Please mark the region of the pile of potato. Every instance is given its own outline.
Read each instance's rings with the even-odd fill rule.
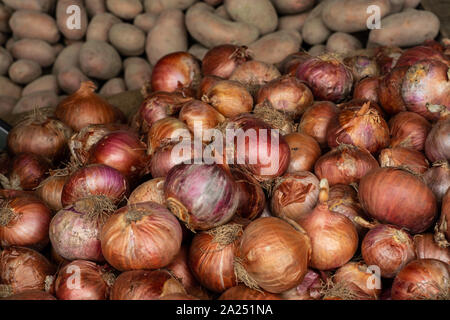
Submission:
[[[254,59],[277,65],[289,54],[299,51],[302,46],[315,55],[327,50],[344,54],[363,48],[381,45],[392,46],[412,46],[436,37],[439,32],[439,20],[433,13],[414,9],[420,4],[419,0],[205,0],[22,0],[0,0],[0,118],[11,113],[16,114],[42,107],[55,107],[62,98],[78,89],[82,81],[93,80],[100,88],[100,94],[107,96],[130,90],[140,89],[150,78],[153,65],[164,55],[178,51],[188,51],[200,59],[209,48],[226,43],[248,46]],[[380,9],[381,29],[367,31],[367,20],[372,13],[366,12],[369,5],[376,5]],[[67,9],[74,5],[79,8],[80,28],[70,29],[67,22],[73,22],[74,12]]]

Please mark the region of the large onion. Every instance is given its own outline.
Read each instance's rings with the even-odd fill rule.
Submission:
[[[436,259],[444,262],[450,265],[450,249],[441,247],[434,240],[434,235],[430,233],[426,233],[422,234],[414,235],[414,240],[415,252],[417,259]]]
[[[443,198],[450,186],[450,167],[448,161],[439,161],[434,163],[432,167],[427,170],[423,175],[424,181],[433,192],[435,195],[439,203],[441,202]]]
[[[282,72],[282,74],[286,74],[288,75],[295,76],[297,71],[297,69],[302,63],[306,61],[312,57],[311,55],[304,51],[300,51],[295,53],[294,53],[287,56],[280,64],[280,69]]]
[[[264,209],[266,204],[266,200],[264,192],[257,180],[250,175],[238,169],[233,168],[231,172],[236,183],[239,201],[239,204],[236,210],[236,214],[241,217],[248,219],[253,220],[260,216]]]
[[[213,48],[208,51],[203,58],[202,63],[202,71],[204,76],[211,75],[220,77],[225,79],[229,78],[235,69],[240,65],[249,60],[251,60],[249,52],[246,46],[240,46],[229,44],[223,44],[225,45],[220,45]]]
[[[294,173],[300,171],[310,171],[313,169],[314,165],[321,154],[321,150],[319,145],[315,139],[307,134],[299,132],[295,132],[284,136],[285,139],[289,146],[290,150],[290,161],[289,166],[287,170],[288,173]]]
[[[389,120],[389,125],[391,137],[390,146],[393,147],[401,147],[410,148],[419,151],[424,150],[425,142],[427,136],[431,129],[431,124],[422,116],[414,112],[402,111]]]
[[[401,147],[395,147],[393,148],[388,148],[381,150],[379,157],[381,167],[401,167],[411,171],[416,174],[423,174],[429,168],[429,164],[424,154],[418,151],[407,148]]]

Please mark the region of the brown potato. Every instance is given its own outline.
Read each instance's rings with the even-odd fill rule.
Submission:
[[[15,104],[17,103],[17,99],[13,97],[7,96],[0,96],[0,118],[4,117],[10,114],[14,108]]]
[[[109,31],[108,36],[109,41],[117,50],[121,55],[126,56],[138,56],[144,53],[145,44],[146,36],[144,32],[140,29],[132,24],[126,23],[118,23],[113,25]]]
[[[103,41],[108,41],[108,35],[109,31],[114,24],[122,22],[122,21],[111,13],[102,13],[93,17],[88,26],[86,34],[86,41],[94,40]]]
[[[144,59],[136,57],[131,57],[133,58],[128,58],[124,60],[124,73],[125,83],[128,90],[134,90],[141,89],[145,84],[151,80],[152,68],[150,64]]]
[[[35,80],[30,83],[24,88],[22,92],[22,96],[25,96],[31,94],[35,92],[44,91],[52,91],[56,93],[57,95],[59,92],[59,88],[57,82],[57,80],[55,76],[50,74],[51,75],[45,75]]]
[[[357,50],[362,49],[362,45],[360,41],[355,37],[349,34],[341,32],[336,32],[329,37],[327,43],[326,48],[328,52],[333,52],[345,55]]]
[[[8,23],[12,13],[12,11],[9,7],[3,6],[5,5],[0,4],[0,32],[4,32],[7,33],[11,31],[9,24],[10,23]]]
[[[327,50],[325,45],[319,44],[320,45],[315,45],[311,47],[308,51],[309,54],[313,56],[317,56],[326,52]]]
[[[62,90],[68,94],[72,94],[79,89],[82,82],[90,80],[79,68],[75,67],[71,67],[63,70],[57,74],[57,82],[59,86]]]
[[[0,76],[1,76],[5,75],[8,71],[10,66],[13,62],[13,59],[9,51],[2,47],[0,47]]]
[[[53,17],[46,14],[35,11],[24,10],[14,11],[9,21],[9,24],[14,36],[20,39],[27,38],[44,40],[52,44],[58,42],[60,35],[56,22]]]
[[[79,54],[83,43],[74,43],[64,48],[57,57],[53,66],[52,74],[57,74],[60,72],[73,67],[79,67]]]
[[[49,67],[54,63],[56,58],[54,50],[52,46],[45,41],[36,39],[23,39],[17,41],[12,45],[11,50],[12,55],[16,59],[26,59],[34,61],[42,67]]]
[[[105,83],[101,89],[100,88],[99,94],[106,96],[109,96],[123,92],[127,90],[124,80],[121,78],[112,78]]]
[[[85,1],[85,6],[89,17],[92,17],[99,14],[107,12],[106,11],[106,7],[105,0],[87,0],[89,1]]]
[[[17,103],[14,108],[12,114],[16,114],[28,111],[33,111],[36,107],[37,109],[45,107],[56,107],[59,102],[59,99],[56,93],[52,91],[38,91],[40,92],[35,92],[21,98]]]
[[[106,6],[109,11],[118,17],[126,20],[130,20],[134,19],[137,15],[143,11],[143,6],[141,0],[106,0]]]
[[[292,15],[287,15],[279,18],[279,22],[278,27],[279,30],[293,29],[298,31],[301,32],[303,26],[309,14],[309,12],[305,12],[300,14]]]
[[[155,26],[158,16],[156,14],[150,13],[143,13],[136,16],[133,22],[134,25],[139,28],[143,31],[147,33],[148,32]]]
[[[305,11],[313,7],[315,0],[272,0],[273,3],[279,14],[291,14],[300,13]]]
[[[42,12],[47,13],[54,7],[55,0],[3,0],[3,3],[7,6],[15,10],[29,10]]]
[[[175,9],[184,10],[188,8],[198,0],[162,0],[164,1],[158,0],[144,0],[144,4],[145,10],[146,12],[159,14],[165,10],[170,9]]]
[[[12,82],[9,78],[2,76],[0,76],[0,96],[9,96],[18,99],[21,97],[22,87]]]
[[[80,67],[84,74],[90,77],[105,80],[115,77],[119,74],[122,69],[122,64],[121,57],[114,48],[106,42],[91,40],[83,44],[80,51],[79,62],[80,60]]]
[[[209,49],[206,48],[199,44],[193,44],[188,50],[188,52],[194,56],[201,61],[204,57],[208,51]]]
[[[56,19],[59,29],[66,39],[73,40],[79,40],[83,38],[86,33],[87,28],[88,24],[87,14],[82,0],[58,0],[56,10]],[[80,20],[75,22],[73,18],[75,11],[68,11],[71,13],[67,13],[70,6],[75,6],[79,8]],[[79,26],[75,25],[79,22]],[[75,12],[78,13],[78,11]]]
[[[12,81],[18,84],[27,84],[40,77],[42,70],[39,64],[31,60],[21,59],[14,62],[10,67],[8,73],[9,76]]]

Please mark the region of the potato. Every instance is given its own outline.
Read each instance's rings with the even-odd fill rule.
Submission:
[[[227,20],[232,20],[226,9],[224,5],[221,5],[215,9],[215,13],[219,16]]]
[[[0,47],[0,76],[2,76],[6,74],[7,73],[10,66],[13,63],[13,59],[9,51],[2,47]]]
[[[277,13],[271,2],[268,0],[261,0],[257,1],[251,0],[225,0],[224,3],[226,10],[233,20],[243,22],[257,27],[261,35],[267,34],[274,31],[277,27],[278,23],[278,18]]]
[[[291,29],[299,31],[301,31],[304,24],[309,14],[309,12],[306,12],[294,15],[289,15],[281,17],[280,16],[278,27],[279,30],[284,30]]]
[[[122,68],[122,64],[121,57],[113,47],[107,43],[102,41],[97,41],[91,40],[83,44],[80,51],[80,66],[83,73],[89,77],[105,80],[115,77],[119,74]]]
[[[317,56],[321,54],[326,52],[326,46],[321,44],[317,45],[315,45],[310,48],[308,52],[309,54],[313,56]]]
[[[431,12],[421,10],[407,9],[405,11],[391,15],[381,20],[382,29],[373,29],[369,34],[369,43],[372,44],[386,46],[396,46],[403,47],[419,45],[426,40],[433,39],[439,34],[440,22],[437,16]]]
[[[0,96],[9,96],[18,99],[21,97],[22,87],[12,82],[9,78],[2,76],[0,76]]]
[[[26,59],[34,61],[42,67],[49,67],[54,63],[56,58],[55,53],[52,46],[45,41],[36,39],[23,39],[17,41],[12,45],[11,49],[11,53],[15,59]]]
[[[15,40],[14,38],[9,38],[5,44],[5,48],[11,53],[11,50],[16,41]]]
[[[11,31],[9,24],[10,23],[8,23],[12,13],[12,11],[10,8],[6,7],[0,3],[0,32],[4,32],[7,33]]]
[[[56,22],[52,17],[44,13],[26,10],[20,10],[13,13],[9,21],[10,27],[15,37],[20,38],[27,38],[44,40],[52,44],[58,42],[60,35]]]
[[[134,25],[139,28],[143,31],[147,33],[148,32],[153,28],[156,23],[158,17],[156,14],[150,13],[143,13],[136,16],[136,17],[133,22]]]
[[[264,36],[259,39],[248,46],[252,54],[252,57],[256,60],[271,64],[275,64],[280,62],[290,54],[294,53],[299,51],[302,41],[297,31],[291,30],[282,30]]]
[[[322,10],[322,19],[326,26],[331,30],[350,33],[367,30],[367,20],[373,13],[367,13],[367,9],[369,5],[374,5],[379,6],[381,18],[389,14],[391,9],[390,0],[332,0],[327,2],[326,2]]]
[[[206,48],[199,44],[193,44],[188,50],[188,52],[197,58],[197,59],[202,60],[208,51],[209,49]]]
[[[305,42],[312,45],[324,43],[327,39],[331,33],[331,32],[325,25],[320,17],[317,17],[306,21],[302,29],[302,37]]]
[[[126,20],[130,20],[134,19],[137,15],[143,11],[143,6],[140,0],[106,0],[106,6],[109,11],[118,17]]]
[[[157,20],[155,25],[149,33],[148,33],[146,41],[146,51],[147,57],[151,64],[155,65],[160,58],[170,53],[180,51],[186,51],[188,47],[187,39],[187,35],[184,22],[184,15],[182,11],[177,9],[170,9],[161,13]]]
[[[124,73],[125,83],[128,90],[134,90],[141,89],[146,83],[150,81],[152,72],[152,68],[150,64],[144,59],[136,57],[131,57],[133,58],[128,58],[124,60]]]
[[[52,49],[55,56],[56,57],[58,56],[65,47],[63,44],[59,43],[52,45]]]
[[[0,33],[0,46],[2,46],[7,42],[8,38],[6,34],[1,32]]]
[[[66,39],[73,40],[79,40],[83,38],[86,33],[87,28],[88,24],[87,14],[82,0],[58,0],[56,10],[56,19],[59,29]],[[78,15],[78,11],[68,11],[71,13],[67,13],[69,6],[76,6],[79,8],[79,20],[74,19],[75,12]]]
[[[125,56],[136,56],[140,55],[144,53],[146,37],[145,33],[140,29],[132,24],[126,23],[118,23],[113,25],[109,31],[108,36],[109,42],[117,49],[119,53]]]
[[[391,8],[391,14],[393,13],[400,12],[403,8],[405,0],[390,0]]]
[[[117,94],[126,91],[126,86],[124,80],[121,78],[112,78],[105,83],[101,89],[100,88],[99,94],[106,96],[109,96]]]
[[[229,21],[215,14],[214,8],[204,3],[200,2],[187,9],[186,18],[186,25],[188,30],[192,37],[207,48],[211,48],[222,44],[231,43],[238,45],[246,45],[255,41],[259,35],[259,30],[254,26],[241,22],[235,22]]]
[[[420,0],[404,0],[404,4],[403,6],[404,10],[406,8],[415,8],[420,4]]]
[[[31,110],[47,107],[52,107],[52,108],[56,107],[59,102],[59,99],[56,93],[52,91],[39,91],[23,97],[18,101],[14,108],[12,114],[16,114],[28,111],[33,111]]]
[[[291,14],[300,13],[309,9],[313,7],[315,1],[313,0],[271,0],[279,14]]]
[[[15,10],[27,10],[38,11],[42,12],[47,13],[52,9],[55,1],[53,0],[3,0],[3,3],[7,6]]]
[[[31,82],[41,76],[42,70],[39,64],[31,60],[21,59],[14,62],[10,67],[8,73],[9,76],[12,81],[18,84],[27,84]]]
[[[340,32],[336,32],[329,37],[326,46],[327,51],[332,52],[338,53],[344,55],[345,55],[356,50],[362,49],[362,45],[360,41],[352,35],[345,33]]]
[[[52,74],[57,74],[62,71],[66,70],[72,67],[79,67],[79,54],[83,43],[75,43],[68,46],[63,49],[57,57],[53,66]]]
[[[223,0],[202,0],[206,3],[212,6],[216,6],[220,4],[222,4]]]
[[[4,117],[10,114],[12,111],[14,107],[17,102],[17,99],[13,97],[7,96],[0,96],[0,118]]]
[[[57,82],[59,87],[66,93],[70,94],[76,91],[80,88],[81,82],[90,80],[79,68],[75,67],[71,67],[63,70],[57,74]]]
[[[89,1],[85,1],[85,5],[87,13],[89,17],[92,17],[99,14],[107,12],[106,11],[106,7],[105,0],[87,0]]]
[[[25,96],[31,94],[35,92],[44,91],[52,91],[56,93],[60,92],[59,91],[59,87],[58,86],[56,77],[53,75],[45,75],[35,80],[27,85],[22,91],[22,96]]]
[[[103,41],[108,41],[108,35],[109,31],[114,24],[122,22],[121,20],[115,16],[109,13],[103,13],[97,15],[93,17],[88,26],[86,34],[86,41],[94,40]]]
[[[144,0],[144,3],[145,11],[150,13],[154,13],[158,14],[165,10],[170,9],[177,9],[184,10],[188,8],[194,3],[198,0],[162,0],[164,1],[158,0]]]

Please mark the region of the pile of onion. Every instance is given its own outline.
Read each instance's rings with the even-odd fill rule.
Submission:
[[[437,106],[437,108],[428,107],[434,112],[436,108],[440,113],[440,117],[436,124],[433,126],[426,139],[425,146],[425,153],[427,157],[431,162],[435,162],[439,160],[450,160],[450,139],[448,139],[449,134],[450,130],[450,111],[448,107],[442,106]]]
[[[181,142],[173,142],[165,144],[157,148],[151,157],[149,165],[149,169],[151,174],[154,178],[162,177],[166,177],[171,169],[178,164],[183,163],[192,163],[196,154],[196,150],[200,155],[203,150],[203,146],[198,146],[193,143],[186,141]]]
[[[236,215],[246,219],[253,220],[260,216],[264,209],[266,204],[266,198],[263,190],[258,181],[248,174],[236,168],[232,168],[231,172],[236,183],[239,202],[238,206],[236,210]]]
[[[419,175],[424,173],[429,169],[429,164],[424,154],[418,151],[411,149],[403,147],[396,147],[392,148],[387,148],[380,151],[379,160],[381,167],[399,167],[404,168],[414,173]]]
[[[363,79],[356,83],[354,88],[353,95],[353,99],[360,100],[369,100],[379,104],[380,102],[378,95],[378,88],[380,84],[380,77],[375,76],[373,77],[368,77]]]
[[[443,247],[439,246],[434,240],[434,235],[430,233],[426,233],[424,234],[419,234],[414,236],[414,240],[415,252],[417,259],[434,259],[442,261],[450,265],[450,249]]]
[[[381,77],[378,88],[378,97],[380,104],[385,112],[389,114],[396,114],[403,111],[406,111],[406,106],[402,96],[402,87],[404,78],[406,73],[408,69],[407,67],[397,67],[387,74],[385,76]]]
[[[246,46],[240,46],[229,44],[223,44],[215,47],[209,50],[205,55],[202,61],[202,72],[204,76],[212,75],[220,77],[226,79],[230,77],[233,72],[238,66],[251,59],[249,52]]]
[[[425,145],[425,141],[432,127],[430,123],[422,116],[414,112],[402,111],[389,120],[389,125],[391,138],[390,145],[392,147],[404,147],[420,151],[424,150]]]

